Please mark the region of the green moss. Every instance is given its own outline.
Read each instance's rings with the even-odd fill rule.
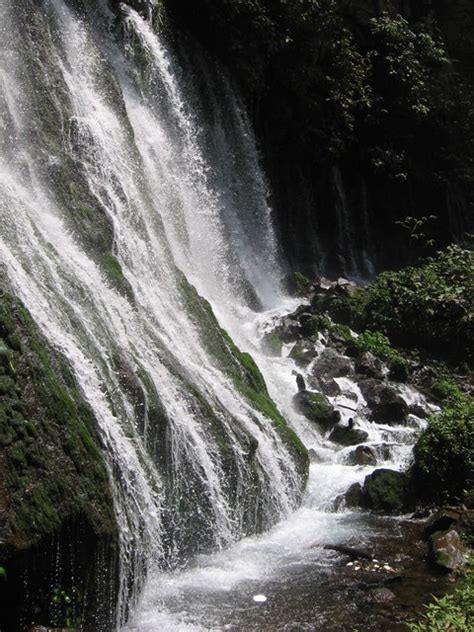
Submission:
[[[288,291],[291,296],[300,297],[304,296],[308,293],[311,283],[309,279],[303,274],[299,272],[292,272],[286,279],[286,286]]]
[[[5,491],[9,507],[4,524],[0,528],[0,538],[14,548],[27,547],[58,531],[70,516],[82,514],[96,533],[115,537],[116,529],[107,471],[100,448],[94,418],[78,390],[69,369],[39,334],[27,311],[19,301],[7,294],[0,294],[0,354],[10,373],[0,376],[0,488]]]
[[[183,276],[181,283],[185,304],[196,326],[205,347],[220,367],[233,382],[236,388],[247,400],[254,409],[263,415],[274,425],[293,454],[299,469],[303,477],[307,476],[308,461],[307,450],[297,436],[288,426],[270,397],[262,375],[250,354],[240,351],[227,333],[220,326],[209,303],[199,295],[195,289]]]

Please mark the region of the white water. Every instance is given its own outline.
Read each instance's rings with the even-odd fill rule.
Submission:
[[[210,106],[202,101],[201,86],[181,68],[160,34],[135,12],[126,8],[120,45],[107,36],[99,48],[92,28],[70,10],[64,0],[47,0],[41,24],[55,69],[58,94],[53,95],[63,109],[57,122],[61,144],[56,153],[31,142],[36,113],[28,106],[35,92],[22,68],[12,0],[0,6],[1,38],[0,207],[2,216],[0,258],[10,282],[50,341],[66,355],[96,416],[106,448],[121,534],[122,588],[118,626],[123,625],[127,601],[134,605],[136,597],[128,593],[127,581],[130,574],[140,575],[141,560],[148,560],[148,577],[141,599],[134,607],[129,630],[221,630],[226,612],[219,597],[240,592],[250,600],[264,580],[286,575],[286,569],[326,559],[324,552],[310,545],[358,536],[359,520],[350,513],[330,513],[333,499],[353,482],[362,480],[371,469],[343,465],[344,450],[338,451],[292,409],[290,400],[295,390],[291,359],[267,359],[258,348],[263,325],[276,313],[283,313],[296,306],[282,296],[278,282],[283,273],[273,230],[266,189],[249,123],[228,81],[200,60],[202,81],[213,98]],[[212,304],[218,319],[242,349],[252,352],[263,372],[271,395],[307,446],[323,451],[325,463],[312,465],[304,507],[295,512],[298,483],[289,454],[275,429],[236,392],[230,380],[218,369],[200,339],[180,291],[178,267]],[[44,164],[53,165],[68,158],[81,173],[93,198],[113,227],[114,253],[133,292],[134,302],[114,287],[69,220],[77,209],[65,208],[45,177]],[[189,402],[188,380],[212,403],[228,439],[239,480],[244,484],[247,466],[240,436],[256,437],[259,490],[269,523],[282,520],[265,535],[244,538],[242,507],[231,505],[217,442],[200,422],[199,413]],[[166,503],[192,493],[186,483],[191,471],[199,484],[194,502],[206,498],[205,515],[216,553],[199,557],[189,569],[164,572],[163,519]],[[168,490],[164,474],[150,454],[153,430],[145,413],[142,429],[114,359],[117,355],[142,384],[141,371],[153,383],[166,413],[170,468],[167,474],[173,482],[175,497]],[[398,429],[400,448],[389,465],[400,468],[409,454],[408,429]],[[394,429],[373,426],[361,418],[360,425],[369,431],[372,444],[391,437]],[[256,295],[269,311],[257,315],[247,305]],[[212,122],[205,116],[206,106],[212,108]],[[111,18],[104,6],[100,17]]]

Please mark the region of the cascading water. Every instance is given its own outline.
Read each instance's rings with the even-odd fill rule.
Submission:
[[[67,357],[98,422],[112,481],[121,538],[121,580],[118,630],[132,609],[131,628],[138,631],[222,629],[264,580],[271,583],[279,573],[288,579],[296,567],[323,558],[321,550],[307,548],[328,536],[343,538],[360,528],[360,517],[326,512],[335,496],[372,470],[344,466],[344,451],[338,452],[291,407],[294,363],[286,357],[271,360],[260,352],[260,338],[266,322],[296,305],[282,296],[279,286],[282,269],[254,139],[245,114],[227,78],[195,50],[191,61],[183,51],[171,52],[153,10],[146,19],[127,5],[120,5],[120,20],[101,2],[50,0],[18,8],[13,0],[1,4],[0,77],[0,207],[2,215],[0,257],[9,281],[49,340]],[[195,296],[186,278],[210,301],[219,320],[241,348],[254,354],[263,370],[271,395],[307,445],[324,451],[324,464],[312,465],[305,506],[297,512],[301,484],[288,444],[268,419],[252,405],[221,366],[198,325],[189,299]],[[394,465],[399,466],[409,453],[410,431],[398,431],[401,447]],[[211,548],[220,552],[201,556],[192,570],[175,570],[183,560]],[[365,424],[373,443],[396,432]],[[265,537],[254,534],[287,518]],[[226,599],[238,584],[242,601]],[[250,309],[257,304],[274,311],[258,314]],[[245,617],[239,629],[252,629]]]

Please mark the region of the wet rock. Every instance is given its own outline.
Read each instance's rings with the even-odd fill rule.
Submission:
[[[367,592],[367,599],[370,603],[383,604],[390,604],[396,599],[396,595],[392,591],[385,587],[377,587],[375,588],[370,588]]]
[[[306,340],[302,340],[296,342],[290,352],[289,357],[293,359],[297,365],[299,367],[303,368],[309,365],[312,360],[317,357],[318,353],[314,345]]]
[[[308,455],[311,462],[316,463],[323,463],[325,460],[323,456],[317,452],[314,448],[310,448],[308,451]]]
[[[356,507],[360,505],[361,494],[362,490],[362,486],[358,483],[355,483],[349,487],[344,496],[346,507],[351,508]]]
[[[369,446],[358,446],[356,449],[349,453],[345,462],[349,465],[360,466],[369,466],[376,465],[377,461],[377,457],[375,452],[373,448]]]
[[[356,373],[363,375],[370,378],[375,378],[381,380],[384,378],[383,367],[383,363],[375,356],[369,352],[365,352],[355,361],[355,369]]]
[[[263,335],[262,341],[262,348],[264,352],[267,356],[274,357],[281,357],[282,353],[283,342],[280,336],[275,332],[268,332]]]
[[[418,417],[422,419],[423,419],[427,418],[430,414],[430,412],[424,407],[419,403],[414,403],[409,406],[409,413]]]
[[[406,507],[407,501],[407,475],[401,472],[387,469],[378,469],[368,476],[366,478],[361,492],[360,503],[362,507],[383,513],[390,514],[400,512]]]
[[[287,290],[289,295],[295,297],[300,297],[304,296],[309,292],[311,285],[310,280],[303,274],[299,272],[293,272],[285,277],[284,281],[284,285]]]
[[[319,393],[308,391],[302,391],[293,396],[293,403],[297,411],[311,421],[318,423],[325,427],[331,427],[340,421],[340,413],[333,407],[325,396]]]
[[[403,399],[394,388],[373,378],[359,381],[359,386],[370,410],[370,420],[375,422],[384,423],[402,423],[406,421],[408,414],[408,406]]]
[[[460,509],[448,507],[440,509],[431,515],[425,523],[424,532],[425,536],[429,536],[434,533],[446,530],[458,523],[462,513]]]
[[[341,394],[341,389],[338,383],[332,378],[326,378],[322,377],[317,379],[313,377],[314,378],[310,378],[310,383],[312,387],[321,392],[325,395],[330,397],[334,397]]]
[[[329,440],[344,446],[356,445],[357,444],[362,443],[368,439],[368,433],[360,429],[352,427],[337,425],[333,430],[329,436]]]
[[[321,377],[328,378],[332,378],[341,377],[354,374],[354,367],[351,359],[338,353],[338,352],[333,349],[329,348],[323,351],[315,363],[313,370],[313,375],[317,378]]]
[[[444,531],[436,532],[431,535],[429,539],[430,551],[430,558],[434,566],[439,570],[447,572],[451,572],[457,568],[466,564],[467,560],[467,551],[458,532],[454,529],[450,529]]]
[[[409,370],[407,362],[402,359],[397,359],[389,362],[389,373],[388,375],[389,379],[400,382],[407,382],[409,377]]]
[[[316,337],[322,327],[321,319],[320,316],[309,313],[303,313],[299,318],[300,330],[303,337],[308,338],[312,337]]]

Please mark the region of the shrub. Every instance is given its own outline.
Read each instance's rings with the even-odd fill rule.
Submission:
[[[415,487],[418,495],[425,500],[459,500],[473,488],[474,478],[474,397],[459,394],[451,397],[442,412],[434,416],[430,420],[427,428],[422,433],[414,449],[415,461],[413,472]]]
[[[405,268],[398,272],[387,272],[380,275],[375,282],[368,286],[364,319],[367,327],[385,332],[395,343],[407,346],[419,346],[459,360],[473,361],[474,355],[474,252],[460,247],[454,244],[427,261],[420,266]]]
[[[420,622],[408,625],[411,632],[444,632],[448,630],[451,632],[469,632],[472,628],[472,624],[474,620],[474,567],[471,559],[471,565],[465,576],[462,585],[452,593],[447,595],[442,598],[434,598],[433,602],[428,606],[426,612],[422,616]]]

